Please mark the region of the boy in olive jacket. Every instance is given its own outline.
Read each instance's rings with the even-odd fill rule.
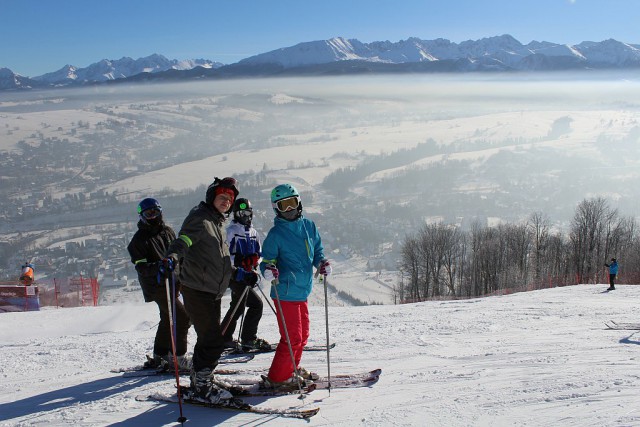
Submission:
[[[224,223],[235,199],[239,193],[236,179],[229,178],[217,179],[208,187],[205,200],[192,209],[184,221],[176,239],[170,244],[164,263],[178,267],[185,308],[190,317],[197,335],[197,339],[194,349],[190,389],[185,397],[211,403],[220,403],[233,397],[226,389],[215,382],[213,372],[224,349],[224,342],[220,326],[221,308],[221,299],[227,289],[230,280],[236,271],[231,262]],[[246,281],[252,279],[245,274]],[[252,274],[257,281],[257,274]]]

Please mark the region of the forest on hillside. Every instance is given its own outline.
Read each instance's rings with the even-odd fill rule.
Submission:
[[[637,283],[640,278],[640,236],[635,218],[624,216],[605,199],[598,197],[584,200],[577,206],[567,233],[554,232],[549,218],[541,212],[534,213],[523,223],[504,223],[497,226],[475,224],[466,232],[459,227],[441,222],[426,224],[415,233],[406,237],[401,246],[400,273],[401,277],[395,293],[398,301],[411,302],[450,297],[475,297],[492,294],[513,292],[574,284],[608,283],[608,272],[604,264],[615,257],[621,266],[618,278],[619,283]]]

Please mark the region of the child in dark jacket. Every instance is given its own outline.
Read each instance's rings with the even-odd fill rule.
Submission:
[[[243,280],[231,279],[230,284],[232,298],[229,309],[222,322],[225,346],[229,348],[234,348],[238,345],[233,341],[233,336],[237,322],[246,309],[246,315],[241,323],[240,344],[244,351],[255,350],[268,350],[272,347],[268,342],[257,337],[258,326],[263,313],[263,301],[255,289],[256,283],[248,283]],[[243,276],[245,272],[254,272],[257,268],[261,254],[261,242],[256,229],[252,226],[253,212],[250,201],[245,198],[239,198],[234,202],[233,211],[233,220],[227,228],[227,241],[229,245],[232,262],[237,269],[242,269],[242,273],[237,273],[236,277]]]
[[[145,198],[138,205],[138,230],[132,238],[127,248],[138,275],[138,280],[142,290],[145,302],[155,302],[158,306],[160,318],[154,342],[153,357],[148,359],[144,366],[151,368],[165,367],[172,370],[174,366],[172,355],[171,332],[166,287],[164,281],[159,279],[159,265],[170,242],[175,239],[175,234],[172,228],[163,222],[162,208],[157,200],[153,198]],[[190,325],[190,320],[181,301],[177,298],[175,302],[176,344],[176,352],[179,369],[190,369],[190,359],[185,356],[187,349],[187,336]]]

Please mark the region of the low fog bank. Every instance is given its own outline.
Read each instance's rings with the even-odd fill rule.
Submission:
[[[563,228],[582,199],[602,196],[624,216],[638,217],[640,194],[637,149],[640,137],[640,86],[637,78],[619,73],[548,74],[445,74],[275,79],[242,79],[173,84],[106,85],[83,88],[0,94],[0,165],[3,171],[0,193],[3,249],[8,268],[32,255],[53,258],[43,246],[62,241],[62,228],[85,227],[88,236],[99,226],[104,240],[118,243],[95,266],[108,261],[123,269],[128,262],[125,246],[136,224],[135,203],[145,196],[158,197],[176,228],[215,176],[238,176],[243,194],[256,204],[256,223],[265,234],[273,217],[267,194],[276,183],[291,182],[302,192],[305,210],[322,227],[328,246],[346,258],[358,255],[369,260],[364,269],[395,268],[399,241],[423,223],[440,221],[467,227],[475,223],[488,225],[522,221],[535,212],[545,212],[556,225]],[[47,236],[36,239],[20,233],[36,232]]]

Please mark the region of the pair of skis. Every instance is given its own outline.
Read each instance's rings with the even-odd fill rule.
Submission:
[[[299,393],[298,389],[285,390],[269,389],[264,388],[259,380],[235,380],[227,378],[221,381],[218,376],[216,380],[220,385],[224,385],[235,397],[222,403],[209,403],[190,398],[191,391],[189,387],[181,387],[181,394],[183,398],[183,402],[187,404],[212,408],[262,414],[277,415],[292,418],[307,419],[317,414],[320,408],[293,408],[283,409],[252,405],[242,400],[243,397],[264,396],[279,396]],[[336,375],[330,378],[322,377],[302,389],[305,394],[320,389],[365,387],[375,384],[379,379],[381,368],[370,371],[353,374]],[[141,395],[135,398],[139,401],[149,401],[178,403],[178,394],[153,393],[149,395]],[[220,374],[229,376],[247,373],[241,370]]]
[[[275,344],[270,344],[268,348],[255,349],[251,349],[243,350],[240,346],[235,349],[227,349],[222,355],[247,354],[254,354],[274,352],[279,344]],[[313,351],[327,351],[327,345],[308,345],[304,347],[304,352]],[[329,344],[329,349],[332,349],[337,345],[334,343]]]
[[[619,330],[640,330],[640,322],[618,322],[611,320],[607,321],[605,321],[605,324],[608,329]]]
[[[235,396],[247,397],[266,396],[279,396],[283,395],[296,394],[300,391],[296,386],[288,389],[274,389],[266,388],[263,381],[259,378],[233,378],[234,375],[247,373],[240,371],[232,374],[219,373],[216,377],[216,382],[228,390]],[[309,393],[315,390],[323,389],[344,388],[354,388],[371,386],[377,382],[381,373],[381,369],[374,370],[358,373],[331,376],[330,378],[324,377],[320,377],[314,380],[302,388],[303,393]],[[265,376],[261,376],[263,380]]]
[[[124,377],[136,377],[162,375],[172,375],[174,374],[173,370],[163,368],[147,367],[143,365],[122,368],[117,368],[111,369],[111,373],[122,373]],[[228,364],[245,363],[253,359],[256,356],[253,354],[225,354],[220,358],[219,363],[222,364]],[[181,369],[180,374],[188,375],[191,372],[187,370],[183,371]]]
[[[234,398],[223,404],[208,403],[189,398],[183,390],[183,403],[191,405],[206,407],[214,409],[219,409],[259,414],[274,415],[290,418],[306,419],[310,418],[318,413],[319,407],[311,408],[287,408],[285,409],[251,405],[238,398]],[[148,395],[141,395],[136,397],[136,401],[149,401],[173,403],[178,403],[178,398],[177,394],[172,394],[155,393]]]
[[[135,366],[122,368],[116,368],[111,370],[112,373],[122,373],[124,377],[136,377],[162,375],[173,375],[173,371],[162,368],[144,367],[144,365],[139,365]],[[252,350],[248,352],[244,351],[233,350],[223,353],[219,360],[219,364],[228,364],[245,363],[253,359],[256,354],[275,351],[276,345],[271,346],[272,350]],[[305,351],[326,351],[326,346],[322,345],[305,346]],[[179,373],[188,375],[190,371],[182,371]],[[216,369],[215,373],[219,373],[225,369]],[[332,343],[329,347],[330,349],[334,348],[336,344]]]

